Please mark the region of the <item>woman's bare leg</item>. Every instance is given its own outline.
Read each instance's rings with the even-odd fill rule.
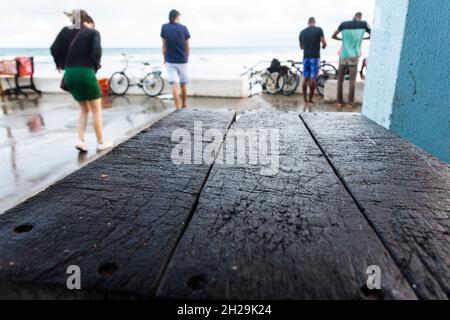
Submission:
[[[85,134],[87,126],[89,113],[89,107],[87,102],[86,101],[83,101],[79,102],[80,107],[80,111],[78,127],[79,140],[84,142],[85,140]]]
[[[89,107],[90,112],[92,113],[95,132],[97,139],[98,144],[103,144],[103,120],[102,111],[101,98],[99,98],[99,99],[87,101],[87,103]]]

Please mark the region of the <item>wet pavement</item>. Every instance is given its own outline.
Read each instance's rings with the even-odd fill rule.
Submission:
[[[77,137],[78,105],[67,95],[45,95],[18,101],[1,101],[0,124],[0,214],[37,193],[91,161],[102,155],[95,152],[95,137],[91,123],[89,124],[86,138],[89,146],[89,154],[79,154],[74,147]],[[119,144],[174,110],[173,101],[138,96],[109,98],[104,100],[104,118],[105,138]],[[265,110],[303,112],[304,107],[300,96],[285,97],[281,96],[258,96],[248,99],[190,98],[189,103],[191,108],[224,109],[233,109],[239,112],[261,109]],[[319,102],[313,108],[312,112],[336,112],[334,105]],[[355,110],[343,110],[358,112],[359,108]]]

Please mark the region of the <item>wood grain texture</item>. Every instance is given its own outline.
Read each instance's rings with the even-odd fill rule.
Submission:
[[[280,129],[280,170],[276,176],[261,176],[261,166],[255,165],[232,166],[225,164],[215,164],[200,197],[196,212],[172,258],[157,293],[157,298],[210,299],[415,299],[415,294],[337,177],[298,116],[292,113],[250,112],[243,115],[231,129],[271,128]],[[378,265],[382,268],[383,288],[382,292],[370,292],[364,289],[367,280],[366,269],[372,265]]]
[[[400,267],[420,298],[429,299],[446,299],[450,297],[450,166],[438,160],[360,115],[314,114],[301,115],[350,191],[357,200],[364,213]]]
[[[172,132],[180,127],[192,133],[194,121],[202,121],[203,130],[213,128],[222,130],[224,134],[234,119],[235,113],[231,111],[207,111],[185,110],[173,113],[116,148],[109,153],[59,182],[0,217],[0,297],[8,296],[43,298],[56,297],[101,297],[119,295],[148,297],[153,295],[162,272],[192,211],[210,169],[211,165],[174,165],[170,159],[174,145],[171,141]],[[75,293],[65,291],[67,277],[66,270],[69,265],[79,265],[82,272],[82,291]],[[99,296],[91,292],[100,292]]]

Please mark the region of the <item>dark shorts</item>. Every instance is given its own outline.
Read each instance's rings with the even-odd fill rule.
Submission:
[[[70,67],[65,69],[64,81],[65,85],[68,90],[72,95],[76,101],[80,101],[95,100],[101,97],[101,94],[97,78],[94,70],[90,68],[84,67]]]
[[[306,78],[310,78],[315,79],[318,77],[320,70],[320,64],[321,62],[320,58],[308,58],[303,60],[303,77]]]

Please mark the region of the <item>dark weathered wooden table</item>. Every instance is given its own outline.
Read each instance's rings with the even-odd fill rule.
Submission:
[[[234,111],[185,110],[170,115],[107,154],[0,217],[0,298],[122,298],[253,299],[449,299],[450,292],[450,166],[439,161],[360,115],[352,114],[305,114],[266,112],[248,112],[236,121]],[[170,138],[175,129],[182,129],[193,135],[195,121],[202,123],[202,131],[220,129],[218,142],[230,140],[230,132],[241,129],[276,129],[279,134],[279,150],[270,148],[279,157],[279,172],[274,175],[263,175],[259,164],[230,165],[224,162],[175,165],[171,158],[175,144]],[[82,291],[69,291],[66,286],[67,268],[72,265],[80,266]],[[382,290],[367,290],[367,268],[373,265],[380,266]]]

